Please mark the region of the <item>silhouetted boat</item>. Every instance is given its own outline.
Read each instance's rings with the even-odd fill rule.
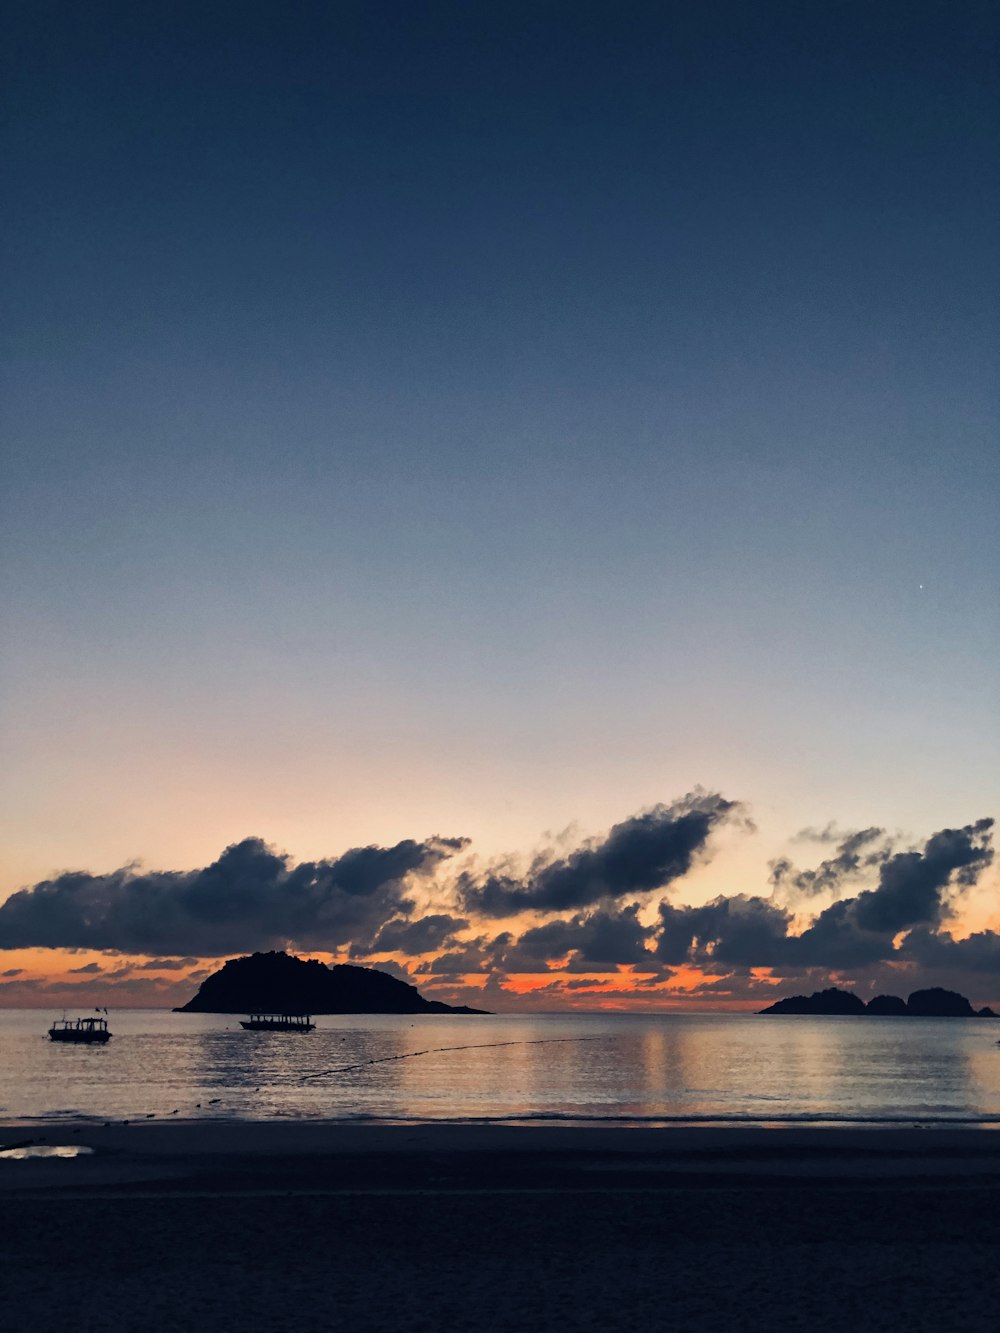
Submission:
[[[112,1036],[108,1029],[107,1018],[85,1017],[74,1020],[68,1019],[56,1020],[47,1033],[52,1041],[89,1044],[96,1043],[106,1043]]]
[[[310,1015],[273,1014],[253,1013],[248,1020],[241,1020],[241,1027],[247,1030],[258,1031],[306,1032],[312,1031],[315,1026],[310,1020]]]

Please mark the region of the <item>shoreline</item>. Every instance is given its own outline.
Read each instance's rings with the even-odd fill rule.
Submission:
[[[149,1190],[169,1181],[169,1190],[210,1188],[223,1193],[287,1188],[315,1192],[441,1188],[494,1191],[500,1188],[580,1190],[590,1188],[661,1190],[738,1180],[833,1187],[840,1181],[989,1183],[1000,1187],[1000,1136],[982,1127],[665,1126],[647,1127],[410,1122],[404,1124],[315,1121],[182,1120],[113,1123],[0,1124],[0,1149],[29,1150],[25,1159],[0,1158],[0,1194],[38,1190],[100,1191],[143,1183]],[[72,1157],[33,1156],[60,1147],[79,1153]]]

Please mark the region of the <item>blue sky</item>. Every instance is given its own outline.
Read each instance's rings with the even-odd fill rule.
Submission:
[[[699,783],[750,805],[760,832],[709,867],[698,893],[763,889],[767,862],[803,824],[881,825],[920,837],[997,811],[997,230],[995,10],[974,3],[762,4],[22,5],[9,14],[4,393],[4,894],[66,867],[106,872],[133,858],[190,869],[251,834],[304,858],[434,833],[471,837],[481,856],[529,850],[547,830],[592,834]]]

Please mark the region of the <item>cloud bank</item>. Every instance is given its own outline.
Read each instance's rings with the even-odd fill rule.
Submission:
[[[963,898],[993,860],[991,818],[937,831],[919,846],[903,849],[880,828],[800,834],[831,848],[813,869],[799,869],[785,858],[772,862],[768,896],[738,891],[695,906],[676,901],[676,885],[707,854],[713,832],[729,822],[750,826],[742,806],[715,793],[697,792],[632,816],[569,853],[537,855],[524,872],[477,870],[456,860],[469,846],[467,838],[433,838],[351,849],[337,857],[297,864],[254,837],[228,847],[215,862],[198,870],[145,872],[130,866],[106,875],[67,872],[16,893],[0,906],[0,949],[55,948],[119,955],[109,965],[76,959],[64,985],[105,984],[164,987],[183,984],[198,961],[278,946],[335,953],[420,977],[441,996],[486,1004],[539,978],[534,1003],[591,990],[647,996],[678,975],[696,996],[748,998],[765,992],[775,979],[822,985],[846,977],[875,979],[880,968],[939,978],[1000,978],[1000,933],[984,929],[962,939],[952,933]],[[28,992],[37,984],[18,967],[4,972],[3,993]],[[177,973],[177,982],[141,974]]]
[[[928,958],[927,940],[949,940],[948,957],[957,964],[964,953],[963,944],[938,930],[950,912],[952,892],[971,887],[992,860],[992,819],[983,819],[958,829],[944,829],[928,839],[922,851],[897,852],[880,863],[877,886],[825,908],[802,932],[794,933],[792,912],[768,899],[740,894],[719,898],[701,907],[676,907],[664,901],[659,906],[661,925],[656,946],[657,956],[667,963],[691,962],[717,971],[721,966],[769,968],[784,970],[819,968],[839,970],[869,966],[877,962],[918,960],[917,940],[924,940],[924,959]]]
[[[332,949],[375,934],[389,919],[408,916],[415,906],[405,887],[410,876],[427,875],[468,844],[465,838],[435,838],[421,842],[406,840],[389,847],[368,846],[352,849],[337,858],[290,865],[290,858],[253,837],[228,847],[212,865],[190,872],[140,872],[128,867],[103,876],[71,871],[14,894],[0,906],[0,948],[63,947],[142,953],[210,956],[278,947],[292,941],[303,947]]]

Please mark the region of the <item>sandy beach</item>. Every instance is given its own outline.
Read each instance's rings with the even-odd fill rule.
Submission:
[[[638,1323],[663,1328],[936,1330],[995,1331],[1000,1321],[1000,1268],[995,1219],[1000,1195],[1000,1135],[969,1129],[657,1129],[448,1125],[338,1125],[317,1123],[147,1122],[104,1126],[11,1125],[0,1129],[1,1143],[85,1146],[94,1152],[71,1160],[1,1160],[3,1324],[10,1328],[277,1329],[592,1329]]]

